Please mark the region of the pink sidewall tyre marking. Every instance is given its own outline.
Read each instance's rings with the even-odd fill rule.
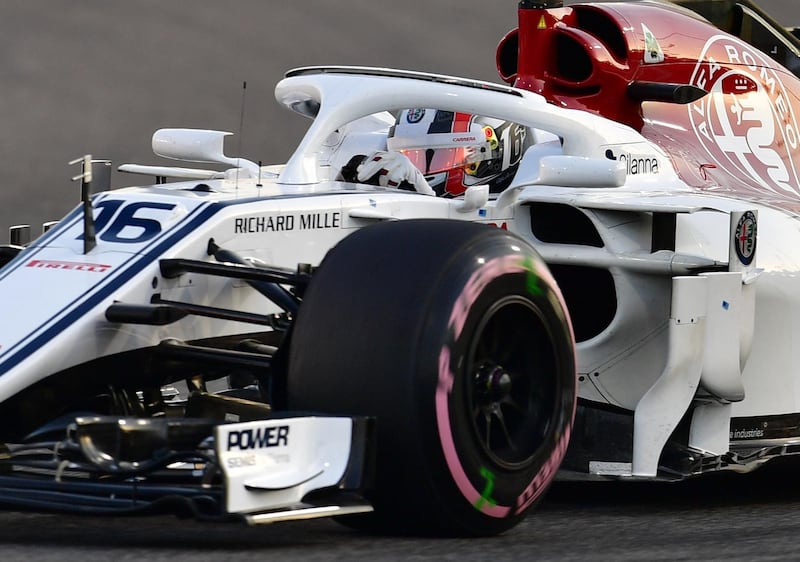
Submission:
[[[561,434],[556,436],[556,444],[552,452],[517,499],[515,505],[499,505],[492,501],[488,501],[474,485],[465,470],[459,457],[452,430],[449,401],[455,378],[450,366],[451,350],[446,344],[441,350],[439,361],[439,380],[436,391],[435,402],[438,434],[447,466],[457,487],[466,500],[486,515],[497,518],[504,518],[512,514],[521,514],[541,495],[553,479],[566,453],[570,438],[572,419]],[[456,341],[460,337],[470,311],[484,288],[493,280],[503,275],[526,272],[545,282],[554,292],[562,309],[567,310],[563,298],[552,276],[540,260],[529,260],[513,254],[492,259],[474,272],[457,299],[450,318],[450,325]],[[572,410],[574,416],[575,404],[574,400]],[[568,329],[572,335],[571,323]]]

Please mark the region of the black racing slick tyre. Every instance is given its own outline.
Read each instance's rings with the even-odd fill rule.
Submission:
[[[575,410],[576,376],[574,337],[560,292],[537,252],[520,237],[490,226],[450,220],[411,220],[379,224],[357,231],[331,250],[311,280],[293,327],[288,364],[288,407],[334,414],[375,416],[376,422],[375,486],[367,494],[376,512],[345,522],[360,528],[393,533],[464,535],[494,535],[516,525],[551,483],[567,449]]]

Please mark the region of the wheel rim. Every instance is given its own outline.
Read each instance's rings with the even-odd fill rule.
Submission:
[[[555,355],[550,334],[538,308],[525,297],[510,296],[499,301],[486,311],[477,326],[465,367],[469,380],[467,396],[472,428],[476,439],[488,459],[497,466],[506,469],[518,469],[533,462],[544,441],[555,410],[557,376]]]

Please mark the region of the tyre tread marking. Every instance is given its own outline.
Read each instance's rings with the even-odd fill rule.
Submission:
[[[480,511],[485,504],[492,506],[496,506],[496,501],[490,497],[493,491],[496,477],[492,471],[485,467],[480,467],[480,473],[486,480],[486,484],[481,496],[475,506],[476,509]]]

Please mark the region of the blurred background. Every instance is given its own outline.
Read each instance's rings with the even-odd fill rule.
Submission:
[[[499,82],[495,67],[495,47],[502,36],[516,25],[516,0],[305,0],[301,2],[278,2],[274,0],[4,0],[0,6],[0,208],[0,243],[7,243],[7,229],[11,224],[30,223],[35,238],[42,222],[60,218],[79,201],[79,186],[68,179],[80,171],[66,163],[86,153],[113,161],[114,168],[123,163],[164,164],[150,152],[150,135],[160,127],[191,127],[220,129],[237,133],[226,141],[226,152],[266,164],[285,161],[309,122],[275,104],[272,88],[288,69],[300,66],[329,65],[367,65],[435,72]],[[758,2],[784,24],[800,25],[800,8],[795,0],[765,0]],[[146,178],[113,172],[112,185],[134,185]]]

